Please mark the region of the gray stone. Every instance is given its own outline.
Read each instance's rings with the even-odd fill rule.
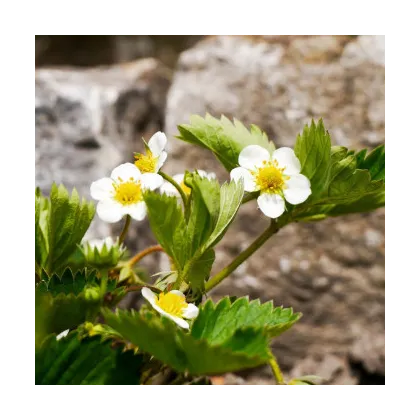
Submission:
[[[76,187],[82,196],[90,199],[89,188],[92,181],[110,175],[110,171],[119,164],[133,159],[133,152],[142,148],[142,136],[147,138],[162,127],[167,90],[169,86],[166,70],[155,59],[144,59],[122,65],[95,68],[83,70],[73,68],[59,69],[44,68],[36,71],[35,81],[36,183],[47,195],[53,181],[64,184],[68,188]],[[109,235],[111,225],[96,219],[87,237],[101,236]]]

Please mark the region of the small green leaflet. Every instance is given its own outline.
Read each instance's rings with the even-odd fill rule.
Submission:
[[[216,157],[229,172],[238,165],[238,157],[243,148],[249,145],[259,145],[265,148],[271,152],[275,150],[274,144],[268,140],[268,136],[253,124],[249,130],[239,121],[234,119],[233,124],[226,116],[221,116],[220,120],[213,117],[209,114],[206,114],[205,118],[195,115],[191,116],[189,124],[178,125],[180,135],[178,138],[187,142],[203,147],[212,151]]]
[[[57,340],[55,335],[49,336],[35,352],[35,385],[109,385],[114,384],[139,385],[141,370],[146,362],[144,356],[135,354],[131,351],[124,352],[120,349],[112,349],[109,342],[103,342],[97,337],[80,340],[75,331],[68,334],[68,336]]]
[[[249,301],[248,297],[244,297],[237,299],[232,303],[228,296],[215,304],[209,299],[201,306],[199,315],[194,322],[192,328],[191,335],[198,339],[205,339],[214,345],[222,342],[235,331],[240,328],[244,328],[251,327],[259,329],[264,329],[271,338],[279,335],[288,329],[301,318],[302,313],[294,313],[292,308],[274,307],[272,301],[261,304],[259,300]]]
[[[235,371],[257,366],[266,363],[269,359],[268,339],[261,330],[250,328],[238,329],[224,341],[214,345],[204,339],[197,339],[166,318],[160,318],[149,313],[143,314],[133,311],[125,311],[117,310],[116,314],[109,310],[102,310],[106,322],[127,340],[138,347],[179,372],[187,372],[194,375],[209,375]]]

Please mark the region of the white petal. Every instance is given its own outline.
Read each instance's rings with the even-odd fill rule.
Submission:
[[[185,297],[184,293],[180,292],[182,291],[176,290],[172,290],[167,293],[170,293],[185,298]]]
[[[292,175],[299,174],[301,169],[301,165],[299,160],[292,149],[288,147],[283,147],[274,151],[272,155],[272,159],[276,159],[278,163],[281,168],[285,167],[284,173],[287,175]]]
[[[185,310],[184,308],[183,316],[184,318],[189,319],[193,319],[197,317],[199,313],[199,308],[192,304],[188,304],[188,306]]]
[[[143,173],[145,174],[141,174],[140,178],[141,186],[143,190],[145,189],[154,190],[157,188],[161,187],[164,181],[164,180],[159,174],[151,173]]]
[[[139,180],[141,175],[140,171],[134,164],[130,163],[125,163],[121,165],[120,165],[113,170],[111,174],[111,178],[116,181],[119,181],[120,179],[125,182],[132,178],[135,180]]]
[[[156,300],[156,296],[149,288],[145,287],[144,286],[141,290],[141,292],[143,296],[147,301],[153,305],[154,305]]]
[[[187,321],[186,321],[181,318],[172,316],[173,315],[165,314],[167,315],[161,314],[171,319],[182,328],[187,329],[189,329],[189,325]]]
[[[276,194],[261,194],[257,200],[259,207],[263,213],[267,216],[271,218],[276,218],[280,216],[284,212],[285,208],[285,203],[283,199],[280,195]]]
[[[56,340],[60,340],[62,338],[67,336],[69,332],[69,329],[67,329],[56,336]]]
[[[311,193],[310,182],[308,178],[301,174],[297,174],[299,175],[294,175],[290,177],[290,178],[286,183],[287,188],[283,190],[284,195],[287,201],[292,204],[299,204],[303,202],[308,198]]]
[[[90,189],[90,193],[93,199],[98,200],[102,200],[107,199],[112,197],[112,196],[115,191],[113,187],[113,182],[111,178],[103,178],[92,183]]]
[[[167,158],[167,152],[163,150],[159,156],[157,163],[156,172],[160,170],[160,169],[163,165],[165,162]]]
[[[126,208],[126,214],[128,214],[134,219],[139,221],[143,220],[146,216],[147,210],[146,205],[144,201],[142,201],[137,203],[125,206]]]
[[[100,218],[106,222],[111,223],[119,222],[126,213],[122,205],[111,199],[107,199],[109,200],[104,200],[99,202],[97,206],[97,213]]]
[[[238,162],[241,167],[248,169],[253,170],[257,167],[257,168],[262,166],[264,161],[270,161],[270,154],[267,150],[260,146],[256,145],[251,145],[244,148],[239,155]]]
[[[240,167],[236,168],[234,168],[230,173],[230,178],[235,181],[239,181],[239,179],[243,179],[244,183],[244,187],[245,191],[250,192],[256,191],[257,187],[255,183],[254,178],[248,170],[244,168]]]
[[[155,157],[159,156],[165,148],[167,141],[166,135],[162,132],[158,131],[158,132],[154,134],[151,138],[148,143],[148,146]]]
[[[170,183],[166,181],[166,182],[163,183],[160,189],[161,194],[162,193],[166,193],[167,195],[174,196],[179,195],[179,194],[176,188]]]
[[[210,180],[215,179],[216,179],[216,174],[213,172],[207,173],[206,171],[199,169],[198,168],[197,172],[200,176],[202,178],[206,178]]]

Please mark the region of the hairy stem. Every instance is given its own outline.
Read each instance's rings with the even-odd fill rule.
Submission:
[[[235,258],[232,262],[211,278],[209,280],[206,284],[205,290],[208,292],[216,286],[229,275],[241,264],[247,259],[256,251],[272,236],[282,227],[286,225],[289,221],[288,218],[283,218],[277,222],[273,219],[269,227],[247,248]]]
[[[143,250],[134,256],[129,260],[128,265],[130,267],[132,267],[137,263],[143,258],[148,255],[155,252],[164,252],[163,248],[159,245],[155,245],[147,248]]]
[[[185,211],[187,211],[188,207],[188,202],[186,194],[184,192],[181,187],[173,178],[166,174],[161,171],[159,171],[158,174],[162,176],[164,179],[170,183],[176,188],[180,195],[182,199],[184,206]]]
[[[270,356],[269,364],[272,370],[277,383],[277,385],[285,385],[284,377],[276,359],[272,353],[271,354],[271,358]]]
[[[127,215],[125,220],[125,224],[121,233],[118,240],[118,244],[121,245],[123,242],[125,238],[129,228],[131,221],[131,216],[129,215]]]

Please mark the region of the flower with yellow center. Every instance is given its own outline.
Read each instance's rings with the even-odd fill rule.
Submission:
[[[244,179],[244,189],[249,192],[260,191],[260,194],[257,200],[259,207],[264,214],[271,218],[278,218],[285,210],[285,200],[291,204],[299,204],[305,201],[311,193],[310,180],[300,173],[301,165],[292,148],[284,147],[275,150],[271,156],[269,151],[257,145],[252,145],[244,148],[239,155],[238,161],[240,166],[232,170],[230,174],[232,180]]]
[[[189,323],[184,319],[193,319],[198,316],[199,310],[195,305],[187,303],[184,294],[178,290],[173,290],[167,293],[161,293],[157,295],[150,290],[149,288],[143,287],[142,292],[143,297],[151,304],[151,306],[163,316],[172,320],[181,327],[185,329],[189,329]]]
[[[171,196],[179,196],[179,193],[175,187],[169,182],[165,181],[160,189],[161,193],[165,193]],[[174,181],[179,184],[184,193],[188,196],[192,190],[184,183],[184,174],[180,173],[173,176]],[[216,179],[216,174],[212,172],[208,174],[206,171],[198,169],[197,172],[201,178],[206,178],[210,180]]]
[[[136,220],[143,220],[146,215],[146,205],[143,199],[143,191],[147,189],[152,190],[159,188],[163,184],[163,179],[160,175],[153,173],[146,173],[142,174],[134,164],[130,163],[126,163],[119,166],[112,171],[110,178],[103,178],[92,183],[90,189],[91,195],[95,200],[99,200],[97,207],[97,214],[103,220],[110,223],[119,222],[125,215],[129,215]]]
[[[167,152],[163,149],[165,149],[167,143],[167,139],[164,133],[159,131],[150,138],[149,142],[146,146],[146,153],[144,154],[136,153],[135,156],[136,161],[135,162],[136,167],[143,173],[157,173],[163,165],[167,158]]]

